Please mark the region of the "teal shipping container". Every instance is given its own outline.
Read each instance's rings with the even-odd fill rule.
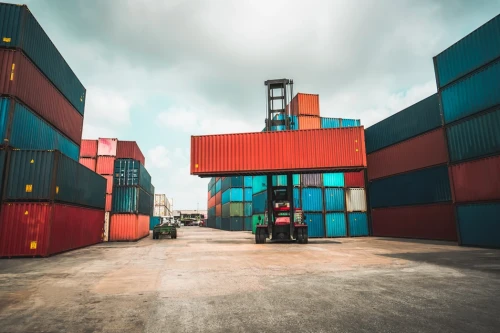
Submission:
[[[355,119],[342,119],[341,122],[341,127],[345,128],[346,127],[357,127],[361,126],[360,121],[361,120]]]
[[[244,220],[244,231],[252,231],[252,217],[245,217]]]
[[[212,177],[209,182],[208,185],[208,191],[210,191],[213,187],[215,184],[215,179],[216,178]]]
[[[344,187],[345,182],[344,179],[344,173],[327,173],[323,174],[323,185],[326,187]]]
[[[112,213],[132,213],[137,214],[150,215],[151,211],[151,202],[152,204],[151,196],[141,188],[136,186],[121,186],[119,187],[113,187],[112,206]]]
[[[254,194],[256,194],[265,191],[267,188],[267,180],[266,176],[254,176],[252,182],[252,190]]]
[[[5,181],[5,193],[4,200],[11,201],[55,201],[96,208],[104,209],[105,205],[106,179],[70,158],[57,151],[23,150],[9,151],[10,159],[7,166]]]
[[[323,194],[321,188],[302,188],[302,208],[304,211],[319,212],[323,211]]]
[[[452,201],[451,192],[447,165],[435,167],[411,172],[394,176],[373,181],[369,186],[369,191],[371,208],[418,205]]]
[[[116,159],[114,163],[114,168],[113,185],[118,187],[123,186],[138,186],[150,194],[154,191],[153,190],[151,182],[151,177],[146,169],[139,161],[131,159]]]
[[[217,182],[216,180],[215,191],[217,193],[221,191],[221,185],[222,181],[220,178]]]
[[[450,161],[454,163],[471,159],[475,159],[486,156],[500,154],[500,109],[493,112],[487,113],[450,126],[446,129],[447,133],[449,154]]]
[[[246,188],[244,189],[243,198],[245,202],[252,202],[252,197],[253,195],[252,188]]]
[[[160,224],[160,217],[156,216],[150,216],[150,225],[149,230],[153,230],[156,225]]]
[[[231,220],[228,216],[228,218],[222,218],[221,221],[221,226],[220,228],[221,230],[230,231],[231,224]]]
[[[253,209],[253,214],[261,214],[265,212],[267,205],[266,201],[267,199],[267,192],[263,192],[253,195],[252,205]]]
[[[222,179],[221,188],[222,191],[225,191],[230,188],[239,188],[244,187],[244,177],[242,176],[236,176],[234,177],[226,177]]]
[[[497,106],[500,104],[500,60],[493,64],[482,69],[474,74],[452,84],[443,89],[440,93],[444,120],[446,124]]]
[[[448,84],[494,60],[500,56],[500,15],[497,16],[462,39],[435,57],[434,58],[435,70],[439,89]]]
[[[321,121],[321,128],[325,129],[330,128],[340,128],[341,126],[341,120],[343,119],[337,118],[323,118],[322,116]]]
[[[215,217],[216,213],[216,208],[214,207],[212,207],[208,209],[207,212],[208,218],[210,218]]]
[[[344,211],[345,209],[345,194],[344,189],[340,188],[326,188],[324,189],[325,193],[325,210],[328,211]]]
[[[273,181],[273,186],[287,186],[287,176],[285,175],[278,175],[272,177]],[[300,175],[298,174],[293,174],[292,177],[293,185],[295,186],[299,186],[300,184]]]
[[[292,115],[291,118],[291,124],[290,126],[291,130],[298,130],[299,128],[299,124],[298,117]]]
[[[215,220],[215,228],[217,229],[221,229],[222,219],[221,217],[216,217]]]
[[[215,185],[211,188],[210,193],[211,197],[215,196],[216,194],[216,189]]]
[[[495,203],[470,204],[457,206],[457,218],[460,237],[461,245],[500,248],[500,202]]]
[[[325,237],[325,230],[323,214],[319,213],[315,213],[305,212],[306,218],[306,223],[308,226],[308,236],[312,238],[318,238]]]
[[[301,201],[300,192],[300,188],[295,187],[293,190],[294,207],[297,208],[302,208]]]
[[[356,212],[352,213],[349,213],[348,216],[349,229],[349,233],[351,237],[362,236],[369,236],[368,222],[366,213]]]
[[[25,53],[75,108],[80,114],[84,114],[86,91],[84,87],[60,53],[29,10],[25,5],[21,6],[12,4],[0,4],[0,16],[1,20],[0,29],[0,48],[17,48],[22,49]]]
[[[231,188],[222,192],[222,197],[221,199],[223,204],[230,202],[243,202],[243,188]]]
[[[21,104],[10,98],[0,98],[0,134],[3,143],[15,148],[21,149],[38,150],[58,150],[75,161],[79,161],[79,146],[74,143],[60,132],[29,109]]]
[[[244,229],[244,218],[242,217],[231,217],[230,220],[230,231],[243,231]]]
[[[1,189],[3,189],[4,174],[5,166],[6,161],[7,151],[3,150],[0,150],[0,201],[2,198],[2,193]]]
[[[249,215],[251,218],[252,214],[253,216],[252,203],[244,203],[244,216],[248,217]]]
[[[346,237],[347,233],[346,222],[344,213],[328,213],[325,215],[326,229],[326,237]]]
[[[244,176],[244,187],[247,188],[251,188],[252,186],[252,176]]]
[[[371,126],[365,130],[366,152],[370,153],[419,135],[441,126],[441,117],[440,113],[438,95],[435,94],[391,116]]]

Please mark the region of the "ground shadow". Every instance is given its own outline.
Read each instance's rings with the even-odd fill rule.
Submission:
[[[374,236],[376,237],[371,237],[372,240],[381,241],[390,241],[394,242],[411,243],[424,244],[435,245],[448,246],[452,246],[456,247],[459,243],[452,241],[430,240],[425,239],[405,238],[401,238],[393,237],[395,238],[387,237],[380,237]]]

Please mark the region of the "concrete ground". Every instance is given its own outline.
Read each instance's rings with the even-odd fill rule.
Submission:
[[[106,243],[44,259],[14,259],[0,260],[0,332],[316,332],[500,332],[500,251],[458,247],[450,243],[376,238],[328,239],[311,239],[309,245],[287,244],[256,245],[248,232],[228,232],[196,227],[182,227],[177,239],[152,240],[151,236],[136,243]]]

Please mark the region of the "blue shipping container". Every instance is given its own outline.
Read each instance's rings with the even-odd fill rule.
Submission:
[[[306,223],[308,226],[308,236],[312,238],[317,237],[325,237],[325,232],[323,214],[319,213],[313,213],[305,212],[306,218]]]
[[[237,177],[226,177],[222,179],[222,181],[221,190],[224,191],[230,188],[238,188],[243,187],[244,183],[244,177],[240,176],[235,176]]]
[[[253,195],[252,188],[245,188],[244,191],[244,201],[247,202],[252,202],[252,197]]]
[[[368,224],[367,215],[366,213],[356,212],[352,213],[348,213],[349,230],[350,236],[354,237],[357,236],[369,236]]]
[[[500,104],[500,72],[500,60],[474,74],[459,81],[447,87],[441,91],[441,97],[443,113],[445,123],[449,123],[485,110]]]
[[[359,127],[360,125],[360,120],[358,119],[342,119],[341,122],[341,127],[345,128],[346,127]]]
[[[222,219],[221,217],[216,217],[215,222],[215,228],[217,229],[221,229]]]
[[[12,147],[20,149],[37,150],[58,150],[75,161],[79,161],[79,146],[74,143],[53,127],[29,109],[10,98],[0,98],[0,133],[2,141]]]
[[[439,87],[446,85],[492,61],[500,56],[500,15],[497,16],[462,39],[435,57],[435,70],[437,74]]]
[[[149,230],[153,230],[156,225],[160,224],[160,217],[156,216],[150,216],[150,223]]]
[[[323,198],[322,189],[320,188],[302,188],[302,209],[305,211],[323,211]]]
[[[253,195],[252,205],[253,209],[253,214],[261,214],[265,212],[267,204],[266,205],[267,197],[267,192],[261,192],[261,193]]]
[[[138,186],[150,194],[153,192],[151,180],[151,176],[145,168],[139,161],[131,159],[116,159],[114,163],[114,167],[113,186]]]
[[[340,128],[341,126],[341,119],[337,118],[323,118],[322,116],[321,121],[321,128],[325,129],[330,128]]]
[[[244,187],[249,188],[253,187],[252,186],[252,176],[245,176],[244,179]]]
[[[112,206],[112,213],[133,213],[137,214],[150,215],[152,203],[151,196],[147,193],[141,188],[136,186],[132,186],[128,187],[113,187]]]
[[[217,193],[221,191],[221,182],[222,182],[220,178],[217,182],[216,180],[215,191]]]
[[[435,94],[371,126],[365,130],[365,137],[367,154],[392,145],[405,140],[419,135],[441,126],[441,117],[440,113],[438,95]]]
[[[370,183],[369,187],[370,203],[372,208],[414,205],[427,204],[451,201],[451,193],[447,165],[435,167],[411,172],[377,180]]]
[[[230,219],[230,231],[243,231],[244,229],[244,218],[242,217],[233,217],[231,218]]]
[[[253,203],[245,203],[244,206],[244,216],[251,216],[253,215],[252,204]]]
[[[296,116],[291,116],[291,124],[290,126],[291,130],[298,130],[299,128],[299,124],[298,117]]]
[[[230,202],[243,202],[243,188],[230,188],[222,193],[222,197],[221,199],[223,204]]]
[[[302,208],[300,197],[300,189],[296,187],[293,190],[294,207],[297,208]]]
[[[7,152],[4,150],[0,150],[0,189],[3,189],[3,183],[4,177],[3,179],[4,173],[6,160]],[[0,200],[2,195],[1,191],[0,190]]]
[[[325,188],[325,210],[328,211],[344,211],[345,209],[345,194],[344,189],[340,188]]]
[[[325,215],[326,223],[326,237],[347,237],[347,231],[345,217],[345,213],[328,213]]]
[[[22,6],[10,4],[0,4],[0,18],[4,21],[0,25],[0,47],[5,48],[20,48],[35,64],[79,112],[80,114],[84,114],[86,91],[84,87],[40,25],[25,5]]]
[[[448,142],[449,156],[451,162],[457,162],[500,153],[500,108],[499,110],[476,117],[467,120],[453,125],[446,129]]]
[[[344,187],[344,173],[327,173],[323,174],[323,185],[326,187]]]
[[[221,221],[221,230],[230,231],[231,219],[229,218],[222,218]]]
[[[500,203],[495,203],[457,205],[457,217],[460,236],[461,241],[461,245],[479,246],[486,247],[500,247]]]
[[[252,231],[252,217],[245,217],[244,220],[244,231]]]
[[[262,192],[266,190],[267,188],[267,176],[254,176],[252,182],[252,190],[254,194]]]

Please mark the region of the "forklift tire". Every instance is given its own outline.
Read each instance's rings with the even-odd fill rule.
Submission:
[[[260,244],[261,243],[260,234],[260,230],[261,229],[257,228],[255,234],[255,242],[256,244]]]
[[[299,244],[303,244],[305,243],[305,239],[303,231],[302,227],[301,229],[300,227],[297,231],[297,243]]]
[[[262,244],[266,243],[267,238],[264,230],[262,230],[260,234],[261,242]]]
[[[157,239],[157,237],[156,233],[153,232],[153,239]]]

